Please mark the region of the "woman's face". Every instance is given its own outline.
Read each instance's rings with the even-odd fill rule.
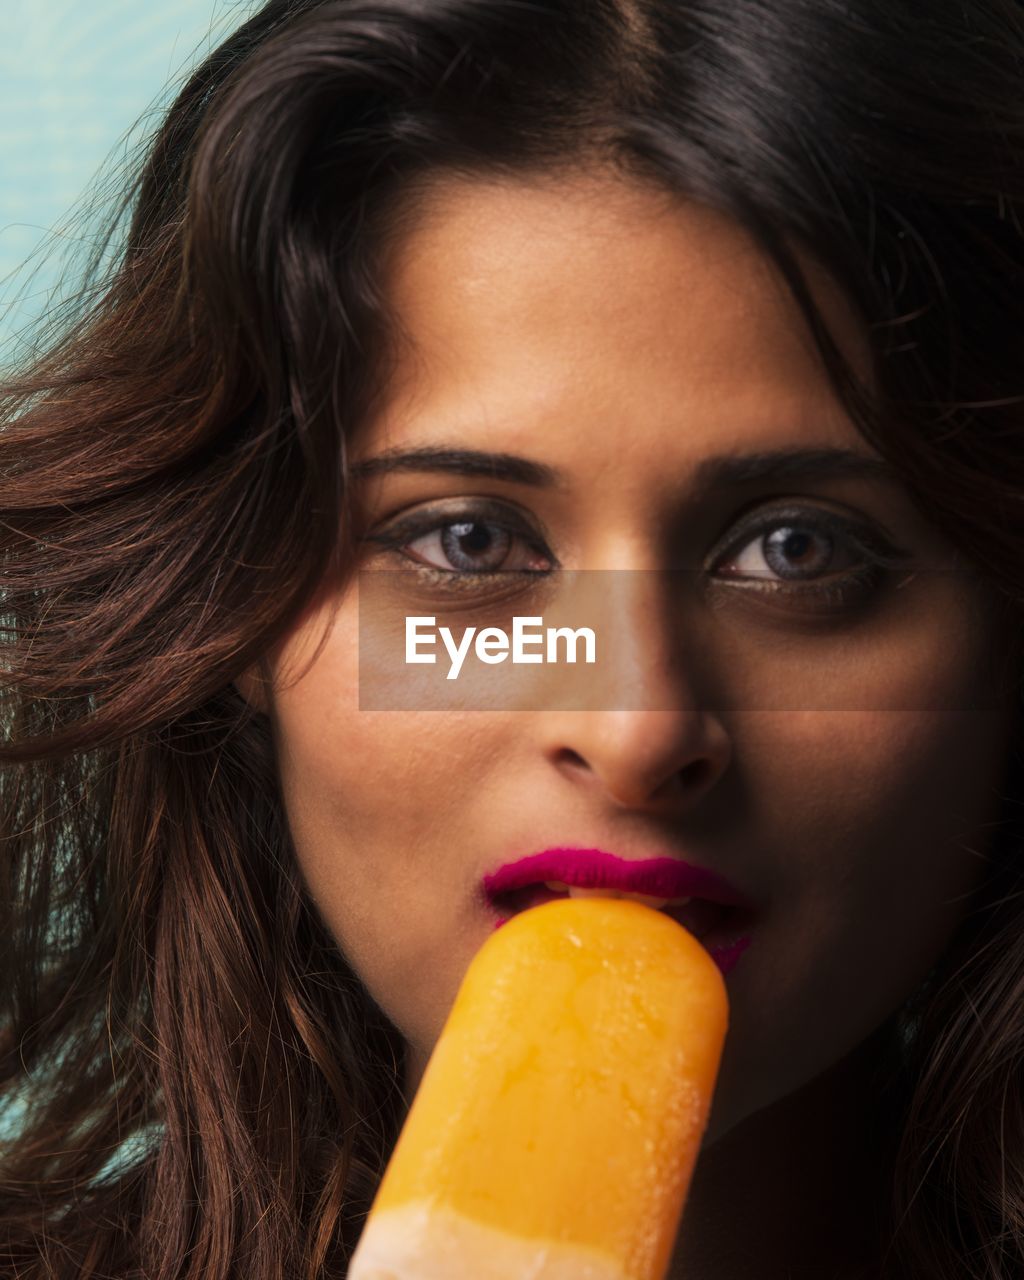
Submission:
[[[359,710],[358,580],[321,596],[270,659],[282,795],[304,880],[334,938],[409,1046],[408,1085],[416,1085],[470,961],[496,924],[481,881],[504,864],[555,846],[600,847],[625,859],[678,858],[724,875],[755,908],[750,945],[727,977],[732,1017],[706,1144],[839,1062],[909,996],[944,949],[985,869],[984,848],[998,810],[1009,717],[977,709],[992,636],[980,589],[890,476],[861,470],[709,477],[709,460],[805,450],[842,450],[877,459],[836,402],[789,299],[745,236],[729,222],[685,202],[597,177],[557,183],[439,185],[389,262],[387,293],[406,337],[387,401],[357,440],[356,460],[430,447],[516,456],[554,472],[553,484],[431,468],[423,460],[373,469],[358,490],[362,532],[397,536],[398,547],[367,541],[360,569],[425,569],[391,577],[390,609],[462,627],[495,621],[494,587],[462,588],[456,607],[436,569],[605,570],[621,662],[602,673],[603,693],[587,710],[541,696],[524,711],[486,705],[430,710]],[[856,360],[856,334],[820,279],[821,300]],[[496,606],[507,616],[537,613],[526,586]],[[875,547],[900,553],[899,566],[860,573]]]

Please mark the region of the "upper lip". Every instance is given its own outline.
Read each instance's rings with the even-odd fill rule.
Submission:
[[[746,897],[718,873],[671,856],[660,856],[641,860],[622,857],[600,849],[562,846],[545,850],[506,864],[484,876],[483,885],[489,897],[545,881],[557,881],[573,886],[611,889],[667,899],[686,896],[698,897],[727,906],[749,906]]]

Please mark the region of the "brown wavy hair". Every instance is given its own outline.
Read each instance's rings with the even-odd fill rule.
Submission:
[[[885,0],[272,0],[203,62],[170,109],[125,197],[130,216],[116,260],[40,356],[3,386],[0,440],[0,836],[0,1115],[9,1125],[0,1158],[0,1277],[280,1278],[341,1276],[402,1117],[402,1043],[326,931],[300,881],[279,794],[271,728],[231,684],[351,570],[354,554],[346,453],[387,379],[394,338],[381,285],[383,257],[415,216],[417,194],[440,176],[556,174],[595,165],[718,208],[748,228],[791,288],[832,380],[866,437],[898,470],[908,491],[990,585],[1019,672],[1024,594],[1024,94],[1024,9],[1014,0]],[[878,1132],[891,1157],[879,1198],[892,1274],[911,1280],[1010,1280],[1024,1274],[1024,833],[1019,734],[1003,785],[1007,811],[986,851],[990,873],[962,928],[914,998],[891,1019],[879,1083]],[[800,268],[805,255],[829,271],[862,320],[876,374],[870,396],[845,365]]]

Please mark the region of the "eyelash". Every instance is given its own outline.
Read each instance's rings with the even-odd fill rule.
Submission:
[[[735,560],[742,551],[779,528],[795,528],[833,539],[839,546],[845,544],[863,557],[860,564],[853,570],[822,585],[809,580],[755,579],[744,573],[717,578],[765,595],[810,598],[826,608],[844,606],[853,595],[872,592],[887,572],[905,567],[911,553],[901,551],[875,532],[818,509],[811,514],[807,508],[775,509],[744,523],[715,560]],[[488,570],[444,569],[412,560],[413,569],[421,579],[446,591],[466,590],[515,575],[527,580],[545,578],[558,566],[542,541],[520,521],[469,508],[445,513],[443,520],[428,513],[406,518],[381,533],[364,538],[385,550],[402,552],[412,542],[460,523],[471,523],[500,529],[532,550],[552,562],[551,570]]]

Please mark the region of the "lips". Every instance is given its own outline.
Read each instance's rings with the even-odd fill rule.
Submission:
[[[634,861],[594,848],[561,847],[548,849],[507,864],[484,877],[483,888],[499,925],[520,911],[560,898],[596,895],[634,898],[670,915],[707,946],[711,954],[731,952],[745,939],[753,913],[747,898],[716,872],[668,856]]]
[[[745,906],[744,896],[717,873],[671,857],[631,860],[594,848],[557,847],[505,865],[483,879],[485,891],[492,897],[530,885],[554,881],[569,886],[593,889],[617,890],[625,894],[667,899],[693,897],[727,906]]]

